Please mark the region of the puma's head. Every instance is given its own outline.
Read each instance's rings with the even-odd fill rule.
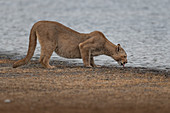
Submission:
[[[119,65],[122,65],[124,67],[127,62],[127,55],[123,48],[119,45],[121,44],[119,44],[116,46],[116,50],[115,51],[117,52],[112,55],[113,59],[117,61]]]

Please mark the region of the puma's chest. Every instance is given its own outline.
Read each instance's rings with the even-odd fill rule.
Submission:
[[[103,55],[104,54],[104,50],[103,52],[102,48],[98,48],[94,50],[91,50],[91,55],[94,56]]]

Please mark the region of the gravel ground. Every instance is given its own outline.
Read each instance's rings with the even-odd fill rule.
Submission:
[[[111,66],[105,67],[103,66],[99,68],[86,68],[81,65],[60,61],[51,61],[50,63],[57,67],[53,69],[45,69],[36,61],[32,61],[28,64],[24,66],[17,68],[11,68],[14,61],[7,58],[3,60],[1,57],[0,64],[0,113],[56,113],[123,113],[168,113],[170,110],[170,72],[163,70],[158,70],[143,68],[138,68],[126,67],[124,68]]]

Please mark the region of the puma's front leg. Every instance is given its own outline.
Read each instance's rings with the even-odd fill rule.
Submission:
[[[92,67],[102,67],[100,66],[95,64],[94,61],[94,59],[91,55],[91,58],[90,63]]]
[[[95,50],[96,48],[100,48],[101,44],[98,43],[98,40],[100,40],[100,37],[99,37],[94,36],[90,38],[79,44],[79,46],[81,57],[83,60],[84,65],[87,67],[93,67],[91,66],[95,67],[96,65],[95,66],[93,58],[90,57],[92,57],[91,54],[91,50]]]
[[[87,67],[92,67],[90,64],[90,59],[91,61],[90,55],[91,57],[91,51],[87,48],[85,47],[83,43],[80,43],[79,46],[80,51],[81,55],[81,57],[86,68]]]
[[[92,67],[97,67],[97,66],[94,62],[94,60],[92,56],[91,55],[90,63]]]

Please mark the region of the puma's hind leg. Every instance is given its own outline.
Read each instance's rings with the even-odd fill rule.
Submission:
[[[52,66],[49,64],[50,58],[53,52],[53,50],[49,50],[49,47],[48,50],[42,48],[41,51],[41,55],[39,60],[42,65],[46,68],[54,68],[54,66]]]
[[[52,66],[49,64],[50,58],[52,54],[55,49],[55,47],[56,47],[54,43],[50,42],[46,42],[44,43],[40,42],[41,48],[41,53],[39,61],[45,68],[53,68],[56,66]]]

